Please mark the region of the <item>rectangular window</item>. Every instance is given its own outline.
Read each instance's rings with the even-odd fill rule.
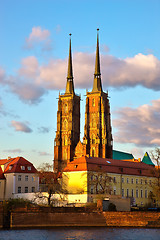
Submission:
[[[124,197],[124,189],[122,189],[122,197]]]
[[[122,178],[122,183],[124,183],[124,178]]]
[[[25,176],[25,181],[28,181],[28,175]]]
[[[129,189],[127,189],[127,197],[129,197]]]
[[[25,166],[21,166],[21,170],[25,170]]]
[[[19,185],[18,189],[18,193],[21,193],[21,187]]]
[[[32,182],[35,182],[35,176],[32,177]]]
[[[145,190],[145,198],[147,198],[147,190]]]
[[[32,187],[32,192],[35,192],[35,187]]]
[[[138,198],[138,188],[136,191],[136,198]]]
[[[143,190],[141,188],[141,198],[143,198]]]
[[[9,167],[9,170],[13,169],[12,168],[11,164]]]
[[[18,175],[18,181],[21,181],[21,175]]]
[[[129,183],[129,179],[127,177],[127,183]]]
[[[141,178],[141,184],[143,184],[143,180]]]
[[[114,195],[116,195],[116,190],[114,188]]]
[[[152,183],[150,179],[149,182],[150,186]]]
[[[134,179],[132,177],[131,181],[132,185],[134,183]]]
[[[113,180],[114,183],[116,183],[116,177],[114,177]]]
[[[145,184],[147,184],[147,180],[145,180]]]
[[[28,171],[31,171],[31,166],[29,166],[27,167]]]
[[[131,190],[132,198],[134,197],[134,190],[133,189]]]
[[[25,187],[25,193],[28,193],[28,187]]]
[[[138,179],[136,179],[136,184],[138,184]]]

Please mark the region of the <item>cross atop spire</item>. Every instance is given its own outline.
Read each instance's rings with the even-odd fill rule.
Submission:
[[[100,68],[100,63],[99,48],[99,29],[97,29],[97,43],[96,54],[95,67],[94,80],[92,92],[102,91],[101,77]]]
[[[69,94],[73,94],[74,93],[74,89],[73,76],[72,61],[71,45],[71,35],[72,35],[70,32],[69,36],[70,36],[69,51],[68,66],[68,71],[67,78],[66,89],[65,93]]]

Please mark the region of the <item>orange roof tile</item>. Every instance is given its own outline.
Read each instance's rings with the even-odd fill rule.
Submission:
[[[118,160],[108,159],[92,157],[89,158],[85,156],[82,157],[77,159],[67,164],[66,169],[65,167],[64,172],[77,171],[95,171],[99,170],[104,171],[108,173],[113,173],[130,175],[149,176],[153,176],[153,172],[155,168],[146,164],[141,162],[137,162]]]

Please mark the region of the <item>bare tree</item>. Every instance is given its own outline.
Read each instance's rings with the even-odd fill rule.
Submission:
[[[61,198],[61,194],[67,194],[67,192],[65,184],[62,178],[62,174],[61,172],[55,173],[52,171],[52,167],[53,166],[48,163],[44,163],[37,169],[39,170],[40,184],[40,190],[48,193],[48,198],[47,196],[48,201],[48,205],[51,205],[52,203],[52,198],[51,198],[53,194],[59,194]]]
[[[154,182],[152,184],[152,191],[149,196],[152,201],[153,202],[157,202],[157,205],[159,205],[160,195],[160,148],[156,148],[155,150],[151,152],[151,156],[154,161],[155,161],[156,165],[153,171],[153,175],[155,178]]]

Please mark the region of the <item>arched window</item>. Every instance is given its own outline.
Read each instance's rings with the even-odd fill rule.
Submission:
[[[64,129],[65,131],[68,127],[68,123],[66,119],[65,118],[64,125]]]
[[[95,107],[95,100],[96,99],[92,98],[92,106]]]
[[[92,148],[92,157],[95,157],[95,148]]]
[[[67,113],[68,111],[68,105],[66,103],[64,106],[64,113]]]

